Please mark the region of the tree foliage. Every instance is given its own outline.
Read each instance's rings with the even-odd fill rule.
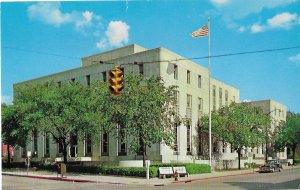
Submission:
[[[179,121],[179,119],[175,113],[175,86],[165,87],[163,80],[159,77],[154,76],[149,78],[143,78],[145,77],[131,74],[127,74],[124,83],[125,87],[121,95],[117,96],[111,95],[112,111],[111,113],[113,121],[123,126],[123,129],[128,136],[129,137],[124,140],[129,143],[131,152],[137,152],[139,148],[143,154],[143,158],[144,162],[146,158],[146,148],[156,143],[164,143],[172,147],[174,140],[174,131],[173,129],[174,123]]]
[[[2,115],[2,135],[1,133],[2,138],[2,142],[8,146],[7,150],[8,152],[8,163],[10,163],[10,156],[9,146],[19,146],[23,147],[26,146],[26,143],[28,139],[29,128],[21,126],[20,124],[22,120],[22,114],[20,113],[15,105],[7,105],[3,104],[1,105]]]
[[[275,149],[278,150],[282,150],[286,147],[292,149],[293,153],[292,158],[295,159],[295,151],[298,144],[299,146],[300,142],[300,114],[296,114],[294,113],[288,112],[286,121],[280,128],[279,126],[277,134],[275,137]]]
[[[212,136],[218,140],[223,141],[230,144],[233,149],[237,151],[238,155],[239,163],[239,170],[240,168],[240,162],[241,150],[246,147],[254,147],[258,145],[263,142],[264,138],[263,127],[269,124],[269,120],[267,116],[260,109],[251,107],[248,103],[231,103],[229,106],[221,108],[217,111],[212,112]],[[202,117],[202,122],[206,131],[208,131],[208,116]]]
[[[17,96],[14,102],[24,117],[21,123],[21,125],[39,132],[50,133],[56,142],[60,144],[63,148],[64,162],[67,162],[67,147],[71,142],[72,135],[77,135],[79,139],[83,139],[86,134],[99,134],[99,126],[105,120],[105,116],[99,115],[102,113],[95,103],[94,105],[92,88],[76,83],[66,84],[59,86],[53,82],[48,82],[50,83],[25,86],[16,90]]]

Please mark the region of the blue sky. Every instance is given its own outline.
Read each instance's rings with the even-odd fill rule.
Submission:
[[[78,67],[80,66],[80,58],[86,56],[130,44],[135,43],[147,48],[165,47],[187,58],[196,57],[202,57],[207,55],[207,37],[201,38],[192,38],[191,33],[206,23],[209,15],[211,20],[211,55],[217,55],[250,51],[300,46],[300,0],[294,0],[204,0],[202,1],[143,1],[79,2],[5,2],[1,4],[2,21],[1,38],[1,57],[2,71],[1,92],[2,102],[8,103],[12,101],[12,85],[18,82]],[[286,50],[215,58],[211,58],[212,75],[216,78],[240,89],[241,100],[250,100],[273,99],[286,105],[289,110],[300,113],[300,48]],[[207,66],[207,59],[194,60],[201,65]]]

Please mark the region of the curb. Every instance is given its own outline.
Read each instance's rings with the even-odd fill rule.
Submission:
[[[99,183],[116,184],[124,184],[126,183],[109,182],[105,182],[93,180],[76,179],[70,178],[51,177],[35,176],[31,175],[27,175],[13,174],[2,173],[2,175],[13,176],[20,177],[24,177],[38,179],[52,180],[61,181],[71,182],[88,183]]]
[[[187,183],[195,181],[198,181],[212,179],[221,178],[228,177],[237,176],[246,175],[255,174],[252,172],[250,173],[249,171],[248,173],[234,174],[225,175],[219,176],[208,177],[202,178],[197,178],[188,180],[176,181],[170,183],[174,184]]]

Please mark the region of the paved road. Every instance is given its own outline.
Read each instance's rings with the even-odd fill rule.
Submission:
[[[33,179],[24,177],[2,176],[2,190],[37,190],[41,189],[46,190],[68,190],[72,189],[79,190],[91,190],[95,189],[100,190],[131,189],[135,190],[160,189],[172,189],[176,190],[187,189],[216,190],[214,189],[231,190],[252,190],[279,189],[297,189],[300,185],[300,168],[296,169],[292,169],[286,170],[280,173],[268,173],[248,175],[237,176],[218,178],[195,181],[189,183],[177,184],[173,184],[165,186],[156,186],[124,185],[100,183],[80,183],[57,181],[46,180],[40,179]]]

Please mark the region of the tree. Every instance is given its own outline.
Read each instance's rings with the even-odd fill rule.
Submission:
[[[300,144],[300,114],[296,114],[291,112],[288,112],[286,122],[279,128],[278,129],[277,135],[275,137],[275,150],[279,150],[280,151],[284,149],[286,147],[292,149],[292,154],[293,164],[294,162],[295,156],[295,152],[298,144]]]
[[[16,93],[15,104],[24,116],[21,125],[25,126],[31,129],[31,131],[37,130],[44,133],[50,133],[55,141],[62,147],[64,162],[67,163],[67,147],[72,141],[72,136],[75,135],[80,139],[84,139],[87,134],[90,134],[94,136],[99,133],[99,125],[103,124],[105,116],[101,115],[101,112],[97,104],[94,104],[93,96],[94,88],[76,83],[58,85],[52,81],[44,84],[28,85],[15,89]],[[104,87],[97,89],[97,90],[104,93],[105,85],[101,85]]]
[[[114,95],[111,96],[112,109],[114,110],[112,114],[112,120],[122,126],[125,133],[128,138],[123,138],[123,140],[129,142],[131,152],[136,152],[140,150],[142,151],[143,159],[143,164],[145,167],[146,153],[146,148],[151,146],[156,143],[164,143],[172,147],[174,140],[174,132],[173,128],[175,123],[179,121],[179,117],[176,116],[175,111],[175,86],[165,87],[163,80],[159,77],[154,76],[149,78],[143,78],[145,77],[131,74],[127,74],[125,78],[125,87],[121,95],[116,96]]]
[[[217,139],[231,144],[232,148],[237,151],[238,157],[238,167],[240,170],[240,164],[241,152],[244,147],[254,147],[258,145],[263,142],[264,138],[263,130],[263,126],[267,125],[269,122],[268,118],[260,109],[251,107],[249,104],[243,103],[233,103],[226,107],[221,107],[218,111],[212,112],[212,133],[213,137]],[[208,130],[208,117],[206,116],[202,118],[202,122],[207,132]]]
[[[3,104],[1,105],[2,115],[2,142],[6,144],[7,145],[8,159],[8,164],[10,164],[11,158],[10,152],[9,149],[10,146],[15,146],[13,147],[19,146],[23,147],[26,146],[27,139],[29,130],[25,127],[21,126],[20,124],[22,117],[22,116],[18,110],[15,105],[7,105]]]

